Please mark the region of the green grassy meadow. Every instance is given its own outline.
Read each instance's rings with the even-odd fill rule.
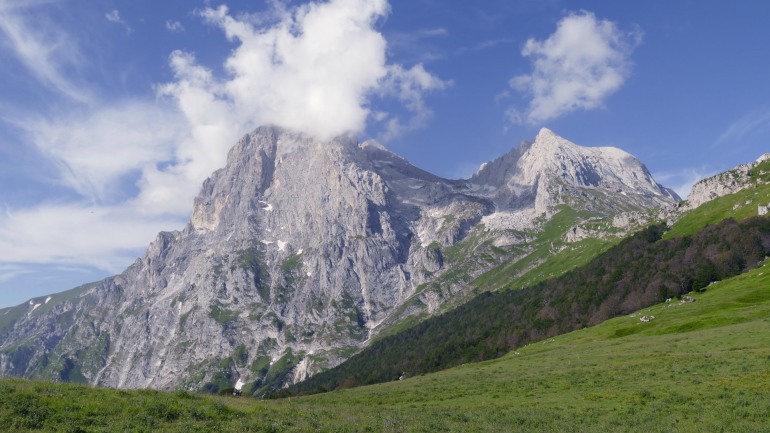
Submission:
[[[690,211],[681,217],[664,236],[664,240],[680,236],[690,235],[710,224],[714,224],[727,218],[731,218],[740,221],[758,214],[758,205],[768,205],[770,201],[770,184],[762,184],[731,194],[717,198],[703,204],[696,209]]]
[[[605,322],[600,325],[525,346],[502,358],[394,382],[299,398],[262,401],[249,398],[214,397],[178,392],[134,391],[94,389],[78,385],[7,379],[0,381],[0,431],[83,432],[121,431],[134,432],[166,431],[171,432],[476,432],[524,431],[659,432],[697,432],[710,431],[753,432],[770,431],[770,263],[740,276],[709,286],[704,293],[694,294],[695,303],[669,302]],[[649,324],[638,320],[646,314],[656,316]]]

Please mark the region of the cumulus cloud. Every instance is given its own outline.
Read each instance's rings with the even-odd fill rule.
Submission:
[[[607,20],[600,20],[591,12],[582,11],[578,13],[571,13],[558,22],[556,31],[543,41],[528,39],[520,54],[531,59],[533,69],[531,74],[517,76],[510,80],[511,88],[531,97],[529,105],[524,111],[514,107],[507,112],[512,122],[537,124],[578,109],[592,109],[600,106],[605,98],[619,89],[627,78],[631,67],[630,55],[641,40],[642,34],[638,30],[627,32],[620,30],[616,24]]]
[[[387,78],[384,82],[382,90],[386,95],[394,95],[412,115],[406,123],[401,118],[386,116],[382,117],[382,121],[386,121],[386,128],[382,135],[384,140],[389,140],[410,131],[424,127],[432,116],[432,111],[425,105],[424,96],[426,92],[444,89],[452,83],[441,80],[426,71],[421,63],[409,69],[405,69],[399,65],[390,66]]]
[[[198,13],[206,22],[221,29],[227,38],[238,45],[224,63],[225,76],[217,76],[211,68],[200,64],[192,52],[176,51],[170,55],[170,64],[176,79],[159,87],[159,93],[175,101],[189,123],[190,139],[180,144],[176,157],[177,164],[144,172],[138,202],[145,206],[180,211],[189,209],[191,198],[205,177],[224,164],[227,150],[238,137],[259,125],[272,124],[308,133],[321,139],[328,139],[341,134],[362,132],[370,121],[378,123],[384,137],[388,139],[423,126],[432,115],[424,100],[425,93],[445,88],[450,83],[433,76],[421,64],[408,68],[387,62],[386,53],[387,43],[375,25],[390,12],[387,0],[333,0],[326,2],[313,2],[292,8],[274,1],[272,10],[257,14],[233,16],[226,6],[204,9]],[[397,99],[406,111],[406,116],[371,108],[372,103],[386,98]]]
[[[324,140],[345,133],[360,133],[369,127],[389,138],[424,125],[432,115],[424,99],[426,94],[451,84],[436,77],[422,65],[400,65],[387,62],[387,42],[376,26],[390,13],[387,0],[332,0],[291,7],[287,2],[273,1],[268,12],[232,15],[225,5],[196,12],[203,21],[221,30],[235,46],[223,65],[201,65],[193,52],[173,51],[168,58],[174,79],[156,86],[158,100],[122,100],[100,101],[82,95],[98,94],[98,89],[72,82],[59,71],[71,70],[75,58],[82,67],[77,43],[54,25],[38,33],[12,10],[0,8],[0,30],[11,42],[12,49],[39,81],[56,90],[63,99],[56,102],[68,109],[0,119],[23,131],[26,142],[57,167],[56,180],[80,197],[72,202],[62,198],[24,208],[9,208],[0,213],[0,265],[8,264],[6,276],[21,275],[18,266],[33,263],[84,265],[112,272],[120,271],[151,241],[159,230],[179,228],[189,216],[193,199],[206,177],[225,164],[227,152],[240,136],[265,123],[307,132]],[[110,11],[104,18],[119,24],[126,24],[118,11]],[[166,25],[171,32],[183,28],[170,20]]]
[[[363,131],[368,112],[364,99],[387,74],[385,54],[386,41],[373,27],[374,22],[388,13],[387,1],[334,0],[327,3],[310,3],[286,12],[280,21],[269,27],[257,27],[247,21],[232,17],[225,6],[205,9],[200,13],[206,21],[221,28],[229,39],[240,44],[224,64],[229,76],[216,82],[202,80],[200,67],[189,62],[190,57],[178,52],[172,56],[172,64],[179,80],[174,86],[198,86],[198,90],[206,90],[219,101],[225,101],[237,117],[236,122],[270,123],[308,132],[325,139],[347,132]]]

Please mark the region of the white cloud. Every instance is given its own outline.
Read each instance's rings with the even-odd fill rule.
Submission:
[[[288,10],[282,3],[275,3],[277,9],[271,14],[261,14],[258,18],[233,18],[225,6],[204,9],[201,14],[206,21],[221,28],[229,39],[240,44],[224,64],[229,75],[223,79],[214,78],[209,70],[197,65],[190,54],[176,53],[172,56],[172,64],[178,80],[163,89],[167,95],[184,95],[202,91],[213,101],[225,103],[232,113],[234,124],[246,126],[269,123],[307,132],[324,139],[348,132],[362,132],[371,113],[370,105],[375,95],[397,96],[415,116],[422,116],[422,95],[426,92],[445,87],[445,83],[429,73],[420,65],[407,69],[399,65],[389,65],[386,60],[386,40],[375,28],[376,23],[388,14],[389,6],[386,0],[333,0],[326,2],[314,2]],[[273,18],[269,26],[256,26],[253,22],[266,22],[266,15]],[[188,113],[196,107],[187,106],[182,110]]]
[[[178,21],[167,20],[165,24],[166,29],[172,32],[179,33],[184,32],[185,30],[184,26]]]
[[[162,170],[144,171],[138,204],[179,212],[189,209],[191,199],[203,179],[225,163],[226,151],[240,136],[259,125],[272,124],[308,133],[324,140],[341,134],[363,132],[368,120],[381,121],[387,138],[421,127],[427,122],[431,113],[423,101],[424,93],[444,88],[449,84],[433,76],[420,64],[408,69],[386,62],[386,40],[375,28],[376,23],[388,14],[389,6],[386,0],[333,0],[326,2],[313,2],[290,9],[280,2],[274,2],[270,12],[232,17],[226,5],[199,11],[205,21],[221,29],[229,40],[239,44],[223,64],[227,75],[219,78],[206,66],[199,64],[193,53],[176,51],[170,55],[170,62],[176,80],[159,87],[159,93],[174,100],[187,120],[192,136],[177,149],[176,164]],[[409,119],[369,108],[374,99],[389,97],[398,99],[407,111]]]
[[[532,59],[533,70],[531,74],[516,76],[509,82],[512,88],[532,97],[529,106],[524,110],[509,108],[508,115],[513,122],[537,124],[560,116],[576,109],[592,109],[600,106],[605,98],[619,89],[627,78],[631,67],[630,55],[641,40],[641,31],[622,32],[612,21],[597,19],[593,13],[584,11],[578,13],[571,13],[558,22],[556,31],[545,40],[528,39],[520,54]]]
[[[60,168],[57,181],[81,196],[78,200],[41,203],[0,213],[0,263],[28,263],[86,265],[113,272],[120,270],[163,229],[179,228],[189,216],[193,199],[205,178],[225,164],[227,152],[242,135],[260,124],[274,124],[311,133],[323,139],[348,132],[362,132],[369,121],[386,130],[389,136],[422,126],[431,116],[423,98],[425,93],[443,88],[450,84],[433,76],[421,64],[409,68],[386,62],[386,42],[375,26],[390,12],[387,0],[330,0],[292,8],[277,0],[269,12],[232,17],[225,6],[204,9],[199,16],[220,29],[237,45],[224,64],[224,76],[212,72],[221,68],[202,66],[191,52],[175,51],[168,57],[175,79],[156,88],[159,100],[118,100],[98,102],[88,96],[95,90],[74,84],[58,73],[64,65],[80,61],[77,43],[54,26],[42,33],[32,31],[26,22],[0,8],[0,31],[11,38],[13,49],[40,81],[60,91],[67,99],[55,113],[2,119],[25,131],[29,144]],[[395,99],[404,107],[404,117],[372,107],[385,98]],[[107,19],[121,24],[119,11],[107,13]],[[65,41],[69,44],[59,47],[56,41]]]
[[[149,218],[130,206],[93,206],[83,203],[43,204],[32,209],[8,210],[0,216],[0,263],[50,263],[88,265],[111,272],[119,272],[136,257],[137,250],[146,247],[158,232],[158,227],[172,227],[180,225],[178,219],[163,217]]]
[[[19,122],[37,148],[60,168],[59,176],[62,183],[94,201],[112,201],[122,198],[117,188],[126,176],[144,169],[149,170],[159,162],[171,160],[176,144],[184,138],[182,118],[173,111],[161,105],[144,101],[125,101],[102,107],[91,107],[84,111],[65,115],[52,119],[38,118]]]
[[[81,102],[90,102],[93,98],[91,92],[82,85],[73,82],[60,72],[69,69],[79,69],[84,62],[83,57],[77,47],[77,43],[65,32],[60,29],[53,21],[42,15],[29,15],[30,9],[45,3],[41,2],[30,2],[23,6],[19,4],[11,4],[0,8],[0,41],[4,41],[19,60],[36,78],[40,82],[49,88],[73,100]]]
[[[363,131],[368,112],[363,100],[387,74],[385,54],[386,42],[380,33],[373,29],[374,22],[388,13],[388,3],[383,0],[333,0],[327,3],[310,3],[294,9],[279,22],[268,28],[258,28],[230,16],[226,7],[204,10],[201,15],[209,22],[220,27],[229,39],[241,43],[224,65],[231,76],[220,84],[224,95],[217,95],[220,100],[227,99],[238,116],[238,122],[254,119],[258,124],[269,123],[305,131],[325,139],[342,133]],[[183,76],[186,71],[177,69],[177,73]]]
[[[425,127],[432,115],[432,111],[425,106],[424,97],[426,92],[444,89],[453,83],[441,80],[426,71],[421,63],[407,70],[399,65],[394,65],[389,68],[389,73],[384,82],[382,90],[385,94],[393,95],[398,98],[412,115],[406,124],[400,118],[387,116],[386,128],[383,134],[383,140],[389,140],[404,133]]]

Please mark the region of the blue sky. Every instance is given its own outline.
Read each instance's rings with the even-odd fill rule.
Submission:
[[[204,177],[223,164],[227,151],[237,138],[262,123],[276,123],[326,137],[353,130],[362,139],[375,138],[420,167],[448,178],[467,177],[483,162],[498,157],[545,126],[572,141],[585,146],[617,146],[639,157],[661,183],[685,194],[693,181],[751,160],[770,150],[770,25],[770,1],[535,1],[335,0],[310,3],[278,1],[0,0],[0,247],[0,308],[118,273],[136,259],[160,230],[182,229],[189,216],[192,199]]]

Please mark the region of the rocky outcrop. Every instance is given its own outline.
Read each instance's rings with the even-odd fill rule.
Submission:
[[[702,180],[693,185],[691,191],[681,209],[684,212],[694,209],[707,202],[719,197],[732,194],[755,185],[757,181],[761,181],[761,176],[766,172],[758,173],[753,172],[762,163],[770,160],[770,154],[766,153],[759,157],[755,162],[744,164],[727,171]]]
[[[347,135],[328,142],[278,128],[262,127],[242,138],[231,151],[226,166],[207,179],[194,203],[190,223],[181,231],[160,233],[144,255],[119,276],[0,312],[0,374],[79,381],[101,386],[135,388],[179,388],[216,390],[239,382],[246,391],[290,383],[338,363],[369,341],[381,323],[416,293],[419,286],[447,271],[441,251],[465,239],[470,231],[483,225],[499,246],[528,239],[516,230],[537,229],[536,219],[548,218],[558,206],[572,206],[611,216],[624,211],[638,211],[674,202],[675,195],[655,182],[641,163],[630,155],[615,148],[585,148],[573,144],[544,129],[535,140],[490,163],[469,180],[447,181],[417,168],[374,142],[359,143]],[[430,312],[438,311],[444,299],[423,293]]]

